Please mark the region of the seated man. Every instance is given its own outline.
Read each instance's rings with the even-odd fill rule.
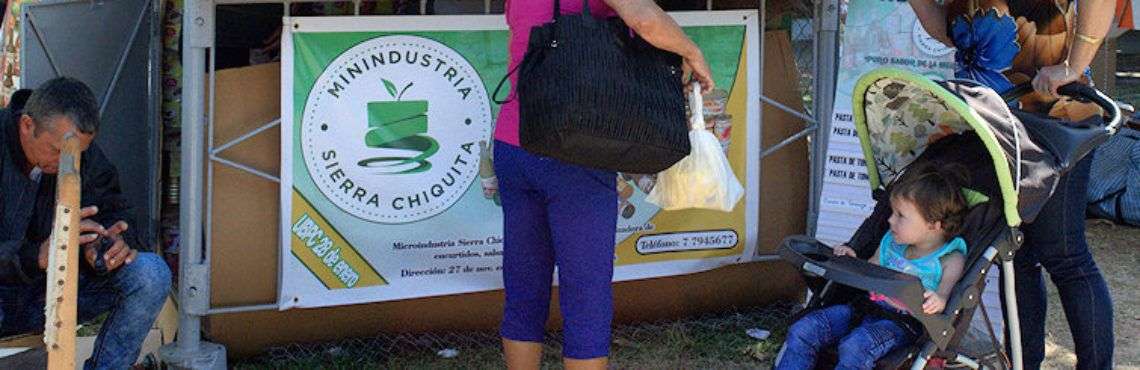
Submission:
[[[87,369],[128,369],[139,356],[140,348],[170,290],[171,273],[161,258],[152,252],[138,252],[151,248],[135,233],[128,231],[131,219],[129,206],[121,192],[116,170],[93,141],[99,125],[98,105],[90,89],[79,80],[63,77],[48,81],[35,90],[24,106],[0,110],[0,336],[44,331],[45,271],[48,263],[49,239],[54,217],[56,185],[62,139],[67,132],[75,131],[85,152],[81,155],[82,206],[79,244],[82,253],[78,292],[78,318],[81,322],[90,320],[105,312],[109,312],[96,341],[92,357],[84,363]],[[101,268],[95,268],[99,254],[96,245],[101,237],[112,242],[102,255]]]

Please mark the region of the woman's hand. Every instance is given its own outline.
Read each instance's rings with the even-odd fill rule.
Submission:
[[[715,88],[715,84],[712,78],[711,70],[701,51],[698,49],[689,56],[683,58],[683,70],[685,75],[689,76],[689,80],[685,85],[686,87],[690,86],[690,82],[694,80],[700,83],[702,88],[702,94],[706,94]]]
[[[1101,43],[1111,27],[1114,17],[1115,1],[1107,0],[1083,0],[1077,3],[1077,19],[1074,26],[1070,49],[1065,63],[1046,67],[1040,69],[1033,81],[1034,90],[1053,97],[1057,97],[1057,88],[1078,80],[1086,69],[1091,63],[1097,53]]]
[[[1054,98],[1058,97],[1057,89],[1062,86],[1080,80],[1081,74],[1074,70],[1066,63],[1049,66],[1040,69],[1032,81],[1032,85],[1035,90],[1040,93]]]

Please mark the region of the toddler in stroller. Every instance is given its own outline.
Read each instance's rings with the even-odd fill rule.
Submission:
[[[958,235],[967,206],[966,199],[961,190],[965,184],[965,170],[959,166],[928,163],[904,173],[892,189],[889,200],[892,213],[888,221],[891,229],[883,237],[869,262],[918,277],[925,289],[922,310],[925,314],[938,314],[942,312],[956,282],[960,279],[965,265],[966,243]],[[786,351],[776,369],[810,369],[814,367],[816,354],[823,348],[838,344],[838,368],[851,369],[872,368],[878,359],[898,347],[911,344],[921,332],[921,326],[910,319],[905,305],[883,294],[871,292],[869,296],[849,303],[842,303],[815,310],[803,316],[789,328]],[[855,250],[845,244],[833,249],[835,255],[857,258]]]

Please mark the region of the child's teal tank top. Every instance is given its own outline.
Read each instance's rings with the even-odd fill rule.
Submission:
[[[895,243],[892,232],[888,231],[882,239],[879,248],[879,265],[919,277],[924,287],[929,290],[937,291],[943,273],[940,258],[952,252],[959,252],[965,256],[967,252],[965,241],[959,237],[954,238],[939,249],[925,256],[915,259],[907,259],[905,252],[908,245]]]

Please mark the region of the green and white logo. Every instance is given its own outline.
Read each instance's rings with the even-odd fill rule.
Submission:
[[[398,93],[395,85],[387,79],[383,79],[384,87],[396,101],[369,102],[367,106],[368,112],[368,129],[365,139],[366,146],[372,148],[400,149],[410,151],[417,155],[410,157],[391,156],[370,158],[359,161],[359,166],[376,168],[377,173],[398,174],[413,174],[429,171],[433,165],[427,160],[439,151],[439,145],[433,138],[427,135],[428,127],[427,113],[429,104],[428,100],[400,101],[404,93],[413,86],[415,82],[410,82]]]
[[[928,34],[925,30],[920,21],[916,19],[912,26],[912,39],[913,43],[918,50],[927,55],[938,57],[944,56],[952,53],[955,49],[942,43]]]
[[[479,173],[479,142],[489,140],[492,128],[491,110],[485,87],[476,70],[458,52],[434,40],[410,35],[376,37],[358,44],[341,54],[320,75],[308,97],[303,116],[300,139],[303,157],[310,176],[324,195],[339,208],[359,218],[380,223],[406,223],[425,219],[441,213],[460,199]]]

